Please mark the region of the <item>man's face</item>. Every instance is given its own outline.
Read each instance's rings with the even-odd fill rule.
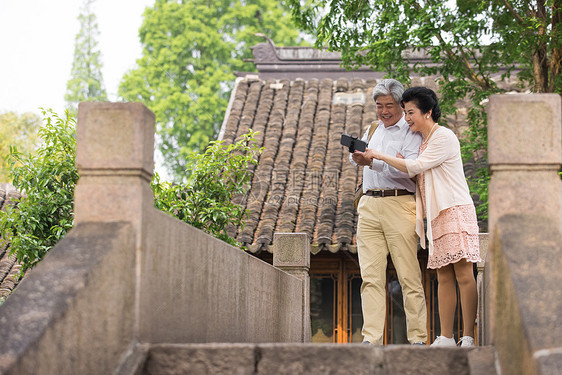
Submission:
[[[375,102],[376,103],[377,113],[379,120],[381,120],[385,127],[388,127],[396,124],[401,118],[403,114],[403,110],[399,104],[394,99],[391,95],[386,95],[382,96],[378,96]]]

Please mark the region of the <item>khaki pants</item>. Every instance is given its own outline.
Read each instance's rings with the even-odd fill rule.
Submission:
[[[410,343],[427,341],[427,317],[425,297],[421,280],[421,272],[417,258],[417,236],[415,232],[415,216],[416,204],[413,194],[394,197],[380,197],[362,196],[358,206],[359,219],[357,233],[358,255],[362,279],[361,294],[364,323],[362,331],[364,338],[372,344],[383,345],[383,339],[386,309],[386,280],[387,258],[389,253],[396,269],[399,282],[402,288],[408,339]]]

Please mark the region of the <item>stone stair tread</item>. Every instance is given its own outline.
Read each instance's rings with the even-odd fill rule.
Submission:
[[[143,348],[147,356],[139,361],[134,371],[130,365],[121,371],[117,375],[180,374],[186,373],[217,374],[239,374],[258,375],[263,374],[294,375],[301,374],[312,375],[341,374],[366,375],[417,374],[496,375],[495,362],[495,349],[491,347],[462,348],[431,348],[427,346],[393,345],[384,347],[355,344],[336,344],[254,343],[222,343],[176,344],[163,343],[150,345],[149,349]]]

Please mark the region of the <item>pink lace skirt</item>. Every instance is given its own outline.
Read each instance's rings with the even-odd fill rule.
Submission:
[[[443,210],[436,218],[431,221],[434,249],[433,254],[429,257],[427,267],[433,269],[442,267],[446,265],[455,263],[462,259],[472,262],[477,262],[481,260],[479,249],[479,231],[474,205],[462,205],[456,206]]]
[[[472,262],[477,262],[481,260],[479,249],[479,231],[475,209],[473,205],[462,205],[451,207],[440,212],[438,216],[431,221],[434,250],[432,255],[429,257],[427,268],[434,269],[455,263],[462,259]],[[417,177],[417,183],[420,189],[423,205],[425,208],[425,173],[420,173]],[[425,151],[427,144],[422,144],[420,148],[420,154]]]

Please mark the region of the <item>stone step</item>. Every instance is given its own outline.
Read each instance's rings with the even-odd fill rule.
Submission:
[[[139,346],[117,373],[119,375],[170,375],[175,374],[296,375],[300,374],[313,375],[392,375],[396,374],[405,375],[442,375],[496,375],[496,353],[494,347],[460,348],[433,348],[421,346],[395,345],[380,347],[356,344],[251,344],[208,343],[210,344],[159,344],[147,346]]]

